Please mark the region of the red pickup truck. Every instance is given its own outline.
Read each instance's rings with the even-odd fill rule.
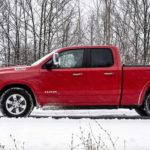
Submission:
[[[6,116],[11,117],[24,117],[29,115],[35,106],[53,105],[58,106],[80,108],[124,108],[135,109],[141,116],[150,116],[150,67],[146,66],[123,66],[122,67],[118,48],[114,46],[80,46],[76,47],[69,47],[56,50],[37,61],[30,66],[21,66],[1,68],[0,71],[0,105],[2,113]]]

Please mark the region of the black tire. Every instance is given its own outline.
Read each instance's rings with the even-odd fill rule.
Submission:
[[[29,116],[33,109],[34,108],[33,99],[30,93],[26,90],[22,88],[18,87],[14,87],[7,89],[2,95],[0,101],[0,103],[1,111],[4,116],[11,117],[25,117]]]
[[[140,108],[136,108],[135,111],[141,116],[147,116],[147,115],[144,109]]]
[[[150,116],[150,94],[149,94],[145,97],[144,104],[139,108],[135,109],[138,114],[142,116]]]

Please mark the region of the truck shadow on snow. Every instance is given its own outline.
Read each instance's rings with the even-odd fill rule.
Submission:
[[[70,119],[121,119],[119,120],[123,119],[127,119],[125,120],[130,119],[136,120],[134,119],[140,119],[145,120],[143,119],[147,120],[145,119],[150,119],[150,117],[142,117],[137,115],[133,116],[119,115],[107,115],[93,116],[42,116],[32,115],[28,117],[33,118],[46,118],[61,119],[65,119],[63,118]]]
[[[107,119],[105,120],[110,119],[116,119],[123,120],[123,119],[127,120],[131,119],[132,120],[136,120],[140,119],[145,120],[149,120],[150,118],[150,117],[146,117],[137,115],[132,116],[122,115],[105,115],[89,116],[82,116],[84,115],[79,116],[67,115],[69,116],[65,115],[64,116],[62,115],[31,115],[28,117],[24,117],[27,118],[35,118],[39,119],[46,118],[61,119]],[[0,118],[6,118],[8,117],[4,116],[0,115]]]

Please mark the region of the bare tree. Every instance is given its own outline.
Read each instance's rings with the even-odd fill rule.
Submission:
[[[0,2],[0,61],[2,60],[4,65],[25,64],[29,64],[38,59],[47,53],[48,53],[54,49],[71,45],[81,45],[88,44],[92,45],[109,44],[113,44],[119,47],[122,57],[123,62],[129,64],[148,64],[150,61],[150,13],[150,4],[149,0],[94,0],[90,1],[90,6],[84,6],[81,0],[12,0],[4,0]],[[85,9],[87,10],[85,15]]]

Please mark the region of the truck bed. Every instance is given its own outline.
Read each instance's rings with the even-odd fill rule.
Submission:
[[[144,92],[148,87],[150,80],[150,65],[123,65],[122,68],[123,77],[122,86],[122,96],[121,105],[141,105],[144,95],[145,97],[146,92]]]

